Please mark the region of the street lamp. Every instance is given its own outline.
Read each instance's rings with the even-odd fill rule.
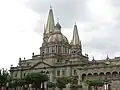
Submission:
[[[6,85],[6,90],[8,90],[9,86],[9,82],[7,82]]]
[[[105,82],[105,90],[110,90],[110,85],[111,81],[107,80],[103,81]]]

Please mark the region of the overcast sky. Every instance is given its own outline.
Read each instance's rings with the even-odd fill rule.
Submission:
[[[31,58],[32,54],[32,52],[35,52],[35,54],[39,54],[39,47],[41,46],[42,40],[43,30],[44,24],[46,24],[47,17],[50,5],[52,5],[53,10],[55,19],[58,18],[61,25],[63,34],[67,37],[70,42],[71,42],[74,23],[76,22],[76,23],[78,27],[79,36],[82,42],[83,54],[88,53],[91,60],[92,55],[93,57],[94,55],[95,59],[105,59],[107,55],[108,54],[110,58],[114,58],[116,56],[120,56],[120,25],[120,0],[0,0],[0,53],[0,61],[1,59],[0,68],[9,68],[12,63],[15,67],[19,61],[19,57],[23,58],[26,57],[26,59]],[[69,31],[69,35],[67,34]]]

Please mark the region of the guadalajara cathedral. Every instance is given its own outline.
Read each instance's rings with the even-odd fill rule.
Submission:
[[[94,57],[92,61],[89,61],[88,55],[87,54],[83,55],[82,52],[82,46],[81,41],[79,37],[77,25],[75,24],[73,27],[73,34],[71,42],[69,44],[67,37],[62,34],[61,31],[62,30],[61,26],[59,22],[55,23],[54,21],[54,17],[52,8],[50,8],[46,26],[45,25],[43,36],[43,42],[41,47],[40,48],[40,54],[36,55],[33,52],[32,54],[32,58],[30,59],[23,59],[23,61],[20,57],[19,60],[18,66],[14,67],[12,66],[10,67],[10,71],[12,78],[23,78],[27,75],[33,72],[40,72],[42,71],[47,73],[51,82],[55,82],[55,78],[57,77],[64,76],[71,76],[75,77],[76,83],[76,84],[81,85],[82,85],[83,90],[87,90],[87,86],[85,82],[87,80],[98,80],[96,79],[104,80],[108,80],[110,81],[109,85],[110,83],[111,90],[120,90],[120,57],[115,57],[114,59],[110,59],[107,55],[107,58],[103,60],[95,60]],[[71,87],[69,86],[71,85],[67,85],[67,88]]]

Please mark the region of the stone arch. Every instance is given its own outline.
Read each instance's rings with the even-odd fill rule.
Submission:
[[[95,79],[98,79],[98,73],[94,73],[93,76]]]
[[[98,73],[94,73],[93,75],[98,76]]]
[[[117,78],[118,77],[118,73],[119,72],[115,71],[113,72],[112,73],[112,78]]]
[[[110,79],[111,77],[111,73],[110,72],[106,72],[106,79]]]
[[[92,73],[88,73],[87,75],[87,79],[90,80],[91,80],[93,76]]]
[[[119,73],[119,78],[120,76],[120,71]]]
[[[92,75],[92,73],[88,73],[87,76]]]
[[[100,79],[104,80],[105,76],[104,72],[100,72],[99,75],[99,79]]]
[[[82,81],[85,81],[86,79],[86,74],[82,74]]]

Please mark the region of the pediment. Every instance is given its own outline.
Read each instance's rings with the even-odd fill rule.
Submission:
[[[45,62],[39,62],[37,63],[30,68],[35,68],[35,69],[39,68],[44,69],[44,68],[48,68],[52,67],[52,66]]]

